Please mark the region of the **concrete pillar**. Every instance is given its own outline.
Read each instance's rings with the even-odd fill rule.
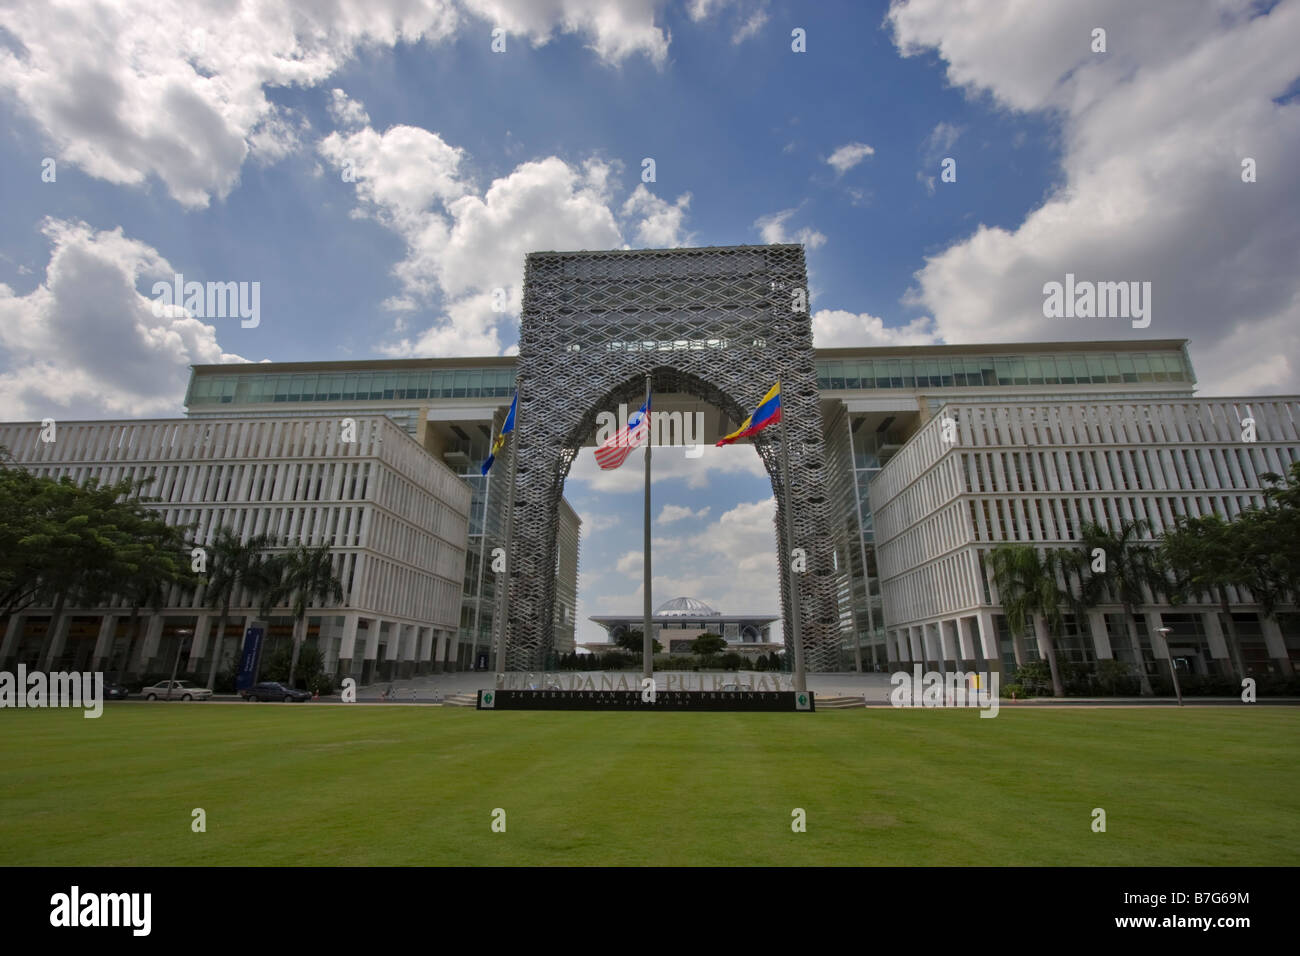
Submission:
[[[69,608],[65,608],[52,639],[46,659],[40,663],[41,668],[47,671],[55,670],[55,661],[63,652],[74,612]]]
[[[413,624],[403,624],[399,626],[403,633],[400,661],[403,676],[408,677],[415,673],[415,663],[417,659],[418,649],[419,628]]]
[[[149,663],[157,653],[165,620],[163,614],[153,613],[148,616],[143,640],[140,641],[134,651],[134,657],[133,666],[129,666],[127,670],[132,670],[138,674],[144,674],[148,669]]]
[[[1161,613],[1154,611],[1148,611],[1145,615],[1147,630],[1150,637],[1153,656],[1158,660],[1170,658],[1168,644],[1158,630],[1163,626]]]
[[[200,666],[201,661],[208,656],[214,624],[210,614],[200,613],[197,617],[191,642],[188,663],[185,668],[188,672],[195,672]]]
[[[427,673],[431,668],[433,648],[433,629],[429,626],[420,626],[417,631],[418,636],[417,669],[420,673]]]
[[[20,636],[24,628],[26,617],[21,611],[11,615],[8,621],[3,641],[0,645],[0,670],[14,671],[12,659],[16,653]]]
[[[352,662],[354,657],[358,626],[360,618],[359,614],[352,612],[344,615],[343,629],[336,668],[336,673],[341,677],[352,673]]]
[[[439,630],[436,637],[436,650],[434,660],[434,673],[441,673],[445,671],[446,667],[447,639],[447,632]]]
[[[110,613],[102,616],[100,628],[92,655],[91,666],[91,671],[99,671],[103,670],[111,653],[116,630],[117,616]]]
[[[977,669],[984,669],[980,663],[982,656],[979,652],[977,640],[973,631],[975,619],[970,617],[957,618],[953,623],[958,652],[962,661],[970,661],[975,662]]]
[[[908,662],[920,662],[924,664],[924,658],[920,639],[919,628],[910,625],[907,629],[907,636],[909,655]]]
[[[1097,610],[1089,610],[1087,613],[1088,627],[1093,641],[1095,654],[1098,660],[1113,659],[1113,652],[1106,624],[1106,618],[1104,612]]]
[[[1218,612],[1203,612],[1201,616],[1211,656],[1216,659],[1227,661],[1231,670],[1230,653]]]
[[[1275,618],[1261,613],[1259,617],[1268,654],[1279,667],[1283,675],[1289,675],[1293,673],[1293,669],[1281,630]]]
[[[962,666],[962,656],[959,646],[959,642],[955,633],[957,622],[953,621],[941,621],[937,624],[942,657],[946,662],[951,661],[955,669],[960,670]]]
[[[975,619],[977,623],[980,643],[988,670],[991,672],[995,670],[1001,673],[1003,669],[1001,650],[991,611],[981,610]]]

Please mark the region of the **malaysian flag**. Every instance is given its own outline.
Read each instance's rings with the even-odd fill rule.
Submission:
[[[596,460],[601,469],[608,470],[616,468],[622,465],[633,449],[641,444],[649,436],[649,399],[638,411],[629,416],[626,426],[598,446],[595,451]]]

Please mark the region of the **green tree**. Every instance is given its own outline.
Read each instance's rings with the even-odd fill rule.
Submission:
[[[706,657],[721,653],[727,646],[725,639],[720,635],[706,632],[699,635],[692,641],[691,648],[693,653],[702,657]]]
[[[1155,547],[1141,538],[1150,531],[1146,520],[1126,520],[1113,531],[1097,523],[1086,523],[1082,529],[1080,550],[1076,558],[1082,577],[1082,600],[1089,608],[1111,601],[1123,605],[1131,651],[1133,655],[1142,696],[1152,696],[1153,692],[1141,651],[1136,624],[1137,611],[1147,604],[1148,597],[1168,588],[1169,584],[1162,569],[1162,560]]]
[[[1054,697],[1064,697],[1064,691],[1057,660],[1056,643],[1062,632],[1064,621],[1062,607],[1074,605],[1074,595],[1061,581],[1068,578],[1067,560],[1061,552],[1053,550],[1041,552],[1033,545],[1006,543],[993,548],[988,557],[1000,603],[1012,634],[1023,634],[1028,623],[1037,620],[1043,623],[1044,644]]]
[[[111,594],[124,598],[131,606],[131,619],[128,627],[126,645],[116,673],[116,680],[121,681],[128,666],[133,645],[139,638],[143,623],[141,608],[161,609],[173,588],[192,594],[202,581],[191,569],[186,528],[168,525],[159,513],[138,507],[135,514],[118,526],[123,539],[111,565],[104,569],[102,581],[89,589],[102,595]],[[186,603],[178,598],[174,603]]]
[[[618,636],[615,643],[620,648],[636,654],[643,654],[643,629],[629,629]],[[653,653],[657,654],[663,652],[663,646],[658,639],[652,639],[652,645]]]
[[[281,571],[280,562],[267,551],[274,546],[276,540],[269,534],[254,535],[246,541],[228,527],[222,526],[217,529],[208,548],[208,576],[204,597],[208,607],[219,611],[217,627],[210,642],[212,651],[207,682],[208,689],[214,689],[219,663],[223,655],[226,630],[232,604],[237,593],[242,589],[250,606],[259,606],[278,586]]]
[[[1234,669],[1240,678],[1246,677],[1236,625],[1229,606],[1228,587],[1246,585],[1251,576],[1247,559],[1249,527],[1248,523],[1226,521],[1218,515],[1212,513],[1200,517],[1180,516],[1161,541],[1160,548],[1172,577],[1170,596],[1172,602],[1178,604],[1207,594],[1217,598]]]
[[[282,579],[271,593],[269,601],[276,606],[288,606],[294,620],[293,641],[293,654],[289,672],[290,686],[294,679],[301,646],[306,634],[306,613],[313,603],[331,601],[335,603],[341,602],[344,596],[342,584],[333,570],[331,545],[327,543],[314,548],[301,544],[284,556]]]
[[[126,478],[105,485],[93,479],[79,486],[65,477],[50,489],[50,507],[33,533],[19,543],[20,548],[29,548],[40,554],[39,581],[42,600],[52,599],[52,611],[48,628],[40,650],[38,668],[48,671],[53,663],[56,637],[61,627],[68,600],[97,603],[113,590],[114,569],[122,569],[117,557],[120,550],[130,545],[130,535],[139,525],[138,502],[132,500],[150,479],[138,480]]]

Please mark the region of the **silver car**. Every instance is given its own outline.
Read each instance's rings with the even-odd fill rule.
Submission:
[[[189,681],[182,680],[170,681],[164,680],[150,687],[142,688],[141,695],[147,700],[168,699],[188,701],[193,700],[207,700],[212,697],[213,691]]]

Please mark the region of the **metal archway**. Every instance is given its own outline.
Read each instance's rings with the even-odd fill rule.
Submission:
[[[519,421],[510,453],[518,455],[513,488],[513,535],[508,559],[506,669],[537,669],[552,646],[558,509],[565,477],[584,440],[596,429],[596,415],[623,401],[639,405],[647,372],[656,391],[686,393],[721,408],[738,424],[775,380],[782,381],[782,406],[790,441],[790,493],[782,486],[776,428],[760,434],[753,440],[771,478],[778,511],[775,529],[780,556],[783,619],[790,621],[791,552],[796,545],[806,553],[806,572],[794,574],[799,589],[807,670],[833,670],[838,664],[840,637],[825,451],[812,341],[803,248],[798,245],[757,246],[528,254],[526,264],[518,365]],[[785,508],[792,507],[795,542],[785,540]]]

